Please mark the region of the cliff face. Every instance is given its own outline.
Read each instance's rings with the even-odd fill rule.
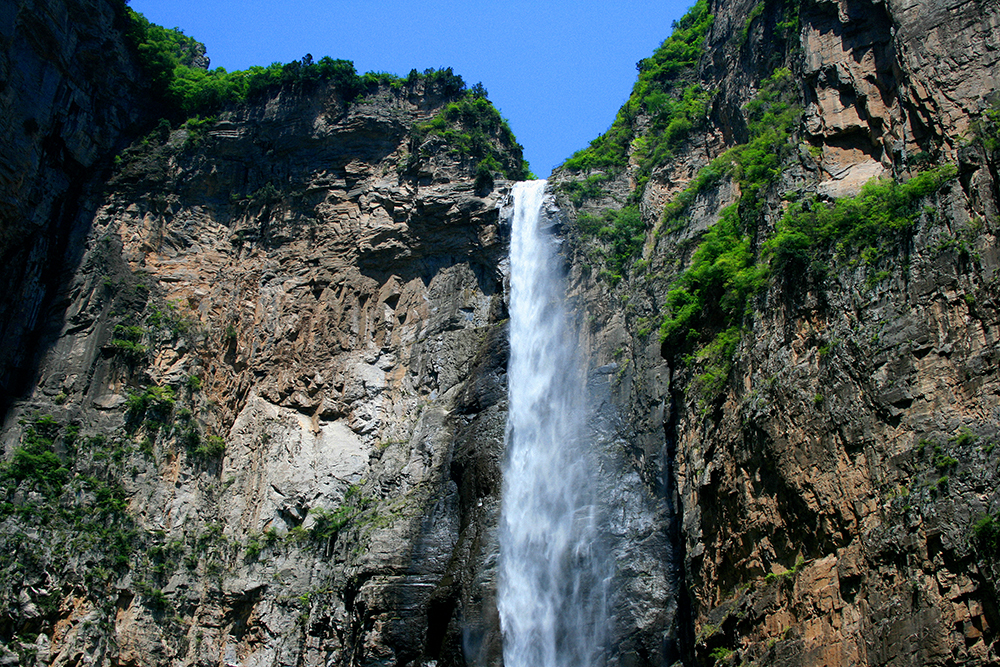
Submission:
[[[983,139],[983,124],[997,100],[997,8],[981,3],[735,2],[711,5],[713,20],[690,80],[712,92],[707,114],[665,160],[650,166],[643,149],[656,120],[648,105],[623,108],[634,138],[623,166],[557,170],[552,179],[567,217],[574,294],[594,368],[613,364],[619,384],[611,399],[631,447],[631,464],[666,507],[675,502],[679,525],[661,524],[681,545],[673,570],[688,591],[675,618],[682,653],[690,663],[817,664],[997,664],[997,556],[992,538],[998,506],[996,326],[997,192],[995,143]],[[782,255],[791,212],[823,224],[828,201],[852,202],[862,219],[879,196],[861,187],[877,175],[905,182],[930,167],[956,164],[958,177],[920,199],[902,233],[887,223],[865,249],[854,236],[825,236],[819,227],[804,228],[796,252]],[[644,225],[627,272],[614,276],[616,212],[636,205]],[[664,318],[675,320],[691,294],[702,306],[686,339],[671,332],[662,350],[654,330]],[[795,114],[785,137],[776,138],[786,108]],[[792,82],[779,102],[774,84],[783,76]],[[762,275],[764,281],[742,289],[738,281]],[[772,154],[765,177],[753,173]],[[746,297],[746,310],[730,304]]]
[[[345,102],[332,86],[285,88],[260,103],[235,107],[207,125],[161,126],[122,153],[90,213],[89,227],[76,238],[81,259],[44,325],[60,329],[39,363],[34,388],[9,410],[2,435],[11,463],[4,471],[0,628],[6,661],[16,652],[24,664],[408,664],[421,659],[460,664],[463,654],[484,664],[498,659],[493,575],[506,366],[502,263],[507,248],[498,217],[498,192],[477,179],[473,165],[435,134],[416,142],[410,129],[440,113],[451,98],[426,80]],[[520,149],[500,147],[517,164]]]
[[[289,84],[204,122],[164,125],[137,139],[134,126],[150,127],[135,66],[111,5],[67,1],[0,11],[3,77],[1,338],[4,464],[0,472],[0,660],[7,664],[500,665],[495,570],[506,403],[505,191],[440,130],[455,92],[430,77],[384,84],[348,100],[331,84]],[[553,174],[548,220],[565,236],[571,301],[586,354],[610,550],[615,554],[608,664],[997,664],[997,547],[1000,537],[997,305],[1000,10],[987,2],[789,2],[706,4],[681,23],[671,48],[640,64],[640,85],[603,145]],[[519,166],[520,151],[499,133],[489,139],[505,170]]]
[[[0,194],[0,284],[6,297],[0,305],[0,400],[5,404],[31,384],[40,313],[53,306],[53,298],[65,276],[53,267],[65,267],[70,273],[80,259],[76,251],[82,231],[93,212],[92,187],[100,188],[100,173],[113,150],[125,140],[135,124],[145,118],[141,79],[136,63],[123,38],[124,23],[122,10],[109,2],[8,2],[0,12]]]

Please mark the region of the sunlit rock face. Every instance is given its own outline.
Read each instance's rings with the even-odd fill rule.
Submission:
[[[496,592],[501,481],[507,410],[509,183],[477,184],[475,163],[437,134],[418,140],[411,128],[434,117],[450,99],[431,84],[381,90],[349,101],[328,87],[282,89],[256,103],[228,108],[203,127],[161,129],[111,3],[64,1],[0,9],[0,250],[0,388],[3,392],[4,498],[0,511],[0,662],[63,665],[500,665],[503,653]],[[601,539],[611,555],[601,662],[612,665],[713,664],[811,665],[996,664],[996,558],[997,468],[997,153],[977,131],[996,99],[1000,25],[995,3],[719,2],[692,76],[713,94],[700,122],[666,159],[644,172],[641,140],[591,197],[575,201],[571,188],[593,174],[556,170],[543,213],[567,286],[568,333],[577,344],[597,476],[589,495],[602,503]],[[750,304],[727,372],[708,394],[705,362],[664,348],[658,336],[668,294],[724,208],[745,196],[737,172],[727,172],[696,195],[677,221],[661,214],[713,159],[748,140],[747,106],[776,68],[789,68],[800,113],[779,177],[761,195],[747,246],[758,258],[791,203],[852,198],[874,176],[910,179],[925,167],[954,163],[958,176],[921,201],[912,229],[876,258],[830,252],[798,275],[772,276]],[[580,222],[635,201],[642,223],[637,251],[619,277],[603,272],[611,234]],[[639,132],[653,123],[641,108],[632,119]],[[26,456],[47,448],[59,459]]]
[[[692,664],[966,664],[992,664],[997,661],[996,555],[986,541],[997,513],[997,399],[995,278],[998,267],[997,155],[976,129],[998,98],[997,8],[981,4],[817,2],[783,6],[736,1],[713,4],[705,51],[690,79],[714,92],[705,119],[665,161],[646,167],[645,139],[632,140],[626,165],[594,184],[594,173],[557,170],[550,181],[566,214],[571,296],[594,372],[608,372],[607,421],[622,444],[620,469],[633,471],[667,511],[659,527],[672,543],[671,579],[681,582],[675,615],[664,604],[622,605],[613,616],[630,620],[639,656],[656,649],[650,628],[676,622],[677,651]],[[852,198],[874,177],[912,178],[924,168],[955,164],[959,176],[925,200],[910,232],[875,259],[831,246],[823,261],[794,274],[773,276],[752,301],[721,384],[706,389],[714,371],[706,360],[662,347],[657,334],[668,296],[725,207],[740,201],[751,250],[767,265],[765,245],[792,201]],[[800,112],[781,171],[755,210],[748,209],[737,171],[704,186],[676,218],[664,219],[664,211],[713,159],[750,138],[747,106],[776,68],[789,68]],[[630,268],[617,278],[604,259],[616,253],[610,222],[599,232],[593,220],[636,200],[646,229]],[[636,104],[629,118],[638,138],[656,120]],[[663,584],[635,575],[633,600]]]
[[[98,525],[55,526],[36,535],[23,515],[6,516],[7,546],[18,560],[30,549],[32,561],[4,572],[3,599],[24,604],[7,609],[2,632],[14,652],[41,632],[52,660],[126,664],[361,664],[437,660],[451,664],[478,653],[485,662],[498,656],[493,564],[504,418],[506,349],[502,267],[507,245],[497,206],[504,185],[483,189],[464,158],[433,138],[414,161],[411,128],[437,114],[450,99],[430,85],[414,90],[383,89],[358,102],[342,101],[333,89],[283,90],[258,104],[229,110],[198,133],[181,128],[153,134],[122,153],[76,223],[77,263],[58,278],[54,303],[38,317],[53,333],[43,340],[33,387],[7,414],[4,441],[9,456],[41,413],[58,422],[55,449],[74,460],[70,481],[79,501],[98,515],[103,492],[121,498]],[[122,552],[117,562],[107,549],[120,536]]]

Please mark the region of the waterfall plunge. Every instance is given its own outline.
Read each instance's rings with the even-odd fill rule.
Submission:
[[[510,257],[510,321],[509,408],[500,537],[499,607],[503,634],[505,667],[591,667],[603,663],[601,651],[607,632],[607,583],[610,576],[609,559],[599,532],[600,514],[597,503],[596,464],[586,438],[585,376],[565,307],[565,286],[555,241],[541,226],[545,180],[515,184]]]

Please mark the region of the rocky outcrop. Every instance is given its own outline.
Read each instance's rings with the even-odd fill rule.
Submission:
[[[640,152],[622,170],[605,170],[590,198],[580,196],[589,173],[558,170],[552,180],[565,211],[573,294],[593,369],[612,369],[615,387],[606,409],[617,418],[617,466],[638,476],[663,511],[657,530],[674,541],[674,551],[660,550],[668,575],[684,582],[676,609],[636,620],[635,637],[650,637],[671,622],[685,664],[996,664],[996,557],[981,540],[997,510],[996,399],[994,278],[997,270],[997,157],[976,138],[976,124],[996,101],[996,10],[977,3],[737,3],[716,4],[696,80],[715,93],[707,122],[689,136],[670,161],[654,166],[644,184]],[[669,220],[662,213],[715,157],[750,138],[747,105],[776,67],[791,68],[801,115],[779,177],[767,189],[760,209],[739,208],[756,261],[767,266],[765,244],[792,199],[828,201],[855,195],[874,176],[907,179],[929,164],[954,163],[960,177],[927,199],[914,228],[874,259],[841,248],[800,273],[771,273],[768,286],[754,297],[723,381],[712,390],[708,352],[662,350],[655,332],[666,313],[667,294],[726,205],[741,201],[741,171],[708,182]],[[635,262],[620,282],[601,266],[618,248],[609,228],[594,234],[592,219],[637,200],[647,231]],[[650,121],[640,114],[631,121],[639,137]]]
[[[59,296],[67,314],[52,321],[62,329],[40,364],[34,388],[7,415],[3,441],[16,461],[44,434],[69,471],[29,496],[12,495],[4,510],[5,550],[0,631],[11,650],[44,660],[33,636],[46,637],[45,653],[54,663],[144,664],[461,664],[499,661],[494,570],[506,388],[506,335],[502,272],[506,236],[498,215],[499,189],[483,188],[468,160],[435,135],[415,147],[410,129],[432,118],[451,99],[428,80],[399,89],[387,86],[359,101],[342,100],[333,86],[286,88],[258,104],[235,107],[207,126],[161,127],[124,152],[95,207],[90,232],[81,237],[81,265]],[[33,530],[31,514],[60,503],[64,513]],[[89,512],[102,517],[96,524],[68,518]]]

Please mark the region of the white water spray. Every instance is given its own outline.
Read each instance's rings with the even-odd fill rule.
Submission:
[[[565,308],[565,286],[555,240],[541,226],[545,180],[515,184],[510,257],[510,320],[509,407],[500,536],[499,608],[503,635],[504,667],[591,667],[600,664],[606,631],[608,560],[599,531],[600,513],[596,499],[595,463],[586,439],[585,377]]]

